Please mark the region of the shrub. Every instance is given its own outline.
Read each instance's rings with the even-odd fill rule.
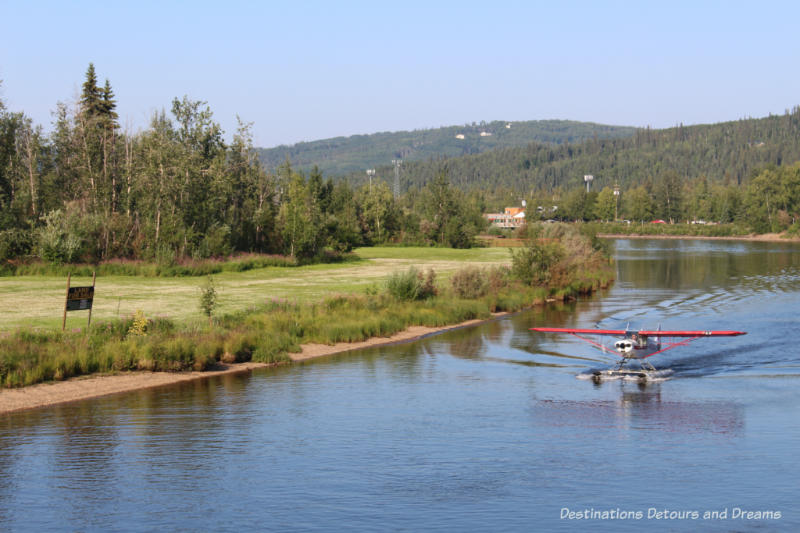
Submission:
[[[482,297],[488,292],[489,284],[487,274],[485,270],[475,266],[467,266],[455,272],[451,279],[451,286],[454,292],[458,297],[466,299],[476,299]]]
[[[526,247],[515,250],[510,248],[512,259],[512,272],[515,277],[526,285],[539,286],[548,285],[551,279],[551,269],[564,255],[563,250],[559,244],[554,242],[545,242],[535,236],[530,238]]]
[[[144,314],[141,310],[137,310],[133,318],[132,324],[130,326],[127,332],[128,336],[142,337],[147,335],[148,324],[148,320]]]
[[[200,307],[204,314],[208,317],[209,325],[212,325],[212,315],[214,310],[218,304],[218,296],[214,285],[212,276],[209,275],[206,284],[201,289]]]
[[[77,260],[81,252],[82,240],[70,223],[65,214],[60,210],[54,210],[43,217],[44,225],[38,231],[38,255],[43,259],[53,264],[71,263]]]
[[[490,268],[488,272],[488,288],[491,293],[497,293],[508,286],[511,273],[511,271],[509,267],[505,265],[498,265]]]
[[[406,272],[396,272],[391,275],[387,282],[387,290],[395,299],[410,301],[426,299],[436,294],[435,281],[435,272],[431,268],[425,276],[414,267],[410,267]]]

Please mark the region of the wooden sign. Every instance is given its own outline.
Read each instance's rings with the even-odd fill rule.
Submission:
[[[88,286],[86,287],[70,287],[67,294],[67,311],[84,310],[88,310],[92,308],[94,292],[94,286]]]
[[[70,287],[71,278],[71,274],[68,275],[66,297],[62,322],[62,332],[65,328],[67,311],[89,310],[87,325],[87,331],[91,322],[91,315],[94,295],[96,275],[93,271],[92,286]]]

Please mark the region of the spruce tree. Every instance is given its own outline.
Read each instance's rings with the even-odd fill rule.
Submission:
[[[118,115],[115,110],[116,106],[115,96],[111,88],[109,80],[106,78],[104,87],[102,90],[102,100],[99,108],[102,116],[103,116],[106,127],[111,130],[114,130],[118,128]]]
[[[86,73],[86,79],[82,86],[81,105],[81,113],[88,118],[92,118],[102,113],[102,108],[101,91],[97,85],[97,79],[93,63],[90,63]]]

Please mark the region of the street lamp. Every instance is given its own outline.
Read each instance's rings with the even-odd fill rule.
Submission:
[[[618,205],[620,193],[619,185],[615,184],[613,193],[615,197],[615,221],[619,220],[618,219]]]
[[[368,175],[369,181],[369,189],[371,193],[372,187],[372,178],[375,174],[375,169],[368,169],[367,168],[366,173]]]

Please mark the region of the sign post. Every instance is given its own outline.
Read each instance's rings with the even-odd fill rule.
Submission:
[[[71,277],[71,273],[68,275],[66,297],[62,323],[62,332],[65,328],[67,311],[89,310],[87,326],[87,330],[90,326],[91,322],[91,316],[93,301],[96,278],[96,272],[93,271],[92,286],[70,287]]]

